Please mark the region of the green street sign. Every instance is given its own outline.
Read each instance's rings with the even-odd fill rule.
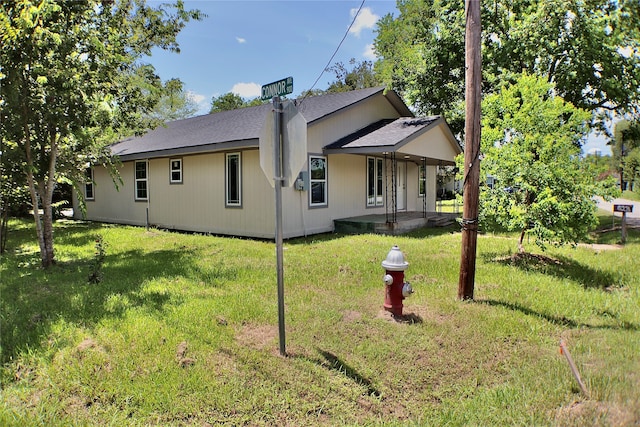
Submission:
[[[287,78],[267,84],[262,86],[261,91],[261,100],[267,100],[277,96],[281,96],[293,93],[293,77],[287,77]]]

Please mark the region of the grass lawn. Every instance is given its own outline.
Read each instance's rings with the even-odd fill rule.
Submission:
[[[629,190],[622,192],[621,198],[628,199],[626,200],[640,201],[640,192],[634,191],[627,191]]]
[[[630,230],[625,247],[613,246],[620,237],[614,232],[596,235],[592,244],[539,251],[531,241],[528,255],[515,256],[517,242],[513,235],[479,235],[474,302],[456,301],[460,256],[460,234],[456,228],[424,230],[399,237],[371,235],[323,235],[284,242],[287,357],[279,356],[275,256],[273,242],[176,233],[62,220],[55,225],[57,265],[47,272],[40,270],[34,230],[30,222],[12,221],[9,248],[0,265],[1,372],[0,426],[163,425],[272,425],[283,426],[332,425],[487,425],[632,426],[640,421],[640,231]],[[404,302],[408,321],[396,322],[382,308],[384,293],[382,261],[394,243],[399,245],[409,263],[406,278],[417,292]],[[589,392],[583,396],[559,347],[563,338]],[[102,240],[106,254],[99,284],[89,284],[87,279],[95,269],[96,239]],[[603,225],[611,227],[611,216],[602,216]]]

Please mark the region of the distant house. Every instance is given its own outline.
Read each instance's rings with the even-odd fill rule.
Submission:
[[[113,145],[110,150],[123,162],[119,172],[124,183],[116,189],[107,170],[101,167],[89,168],[85,187],[86,218],[93,221],[138,225],[149,225],[170,229],[249,237],[273,238],[275,227],[274,190],[260,167],[259,137],[272,104],[258,106],[200,116],[168,123],[139,137],[131,137]],[[454,165],[454,157],[462,150],[442,117],[415,117],[397,94],[379,87],[342,93],[328,94],[297,101],[297,107],[307,122],[307,159],[297,185],[283,189],[283,238],[334,231],[334,220],[362,215],[418,211],[435,211],[437,165]],[[75,217],[81,218],[77,195],[74,199]]]

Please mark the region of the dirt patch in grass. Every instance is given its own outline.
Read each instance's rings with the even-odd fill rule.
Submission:
[[[562,261],[552,257],[545,255],[541,254],[537,254],[526,252],[519,252],[507,256],[495,258],[495,262],[496,261],[520,266],[525,265],[535,264],[540,265],[562,265]]]
[[[85,351],[90,348],[94,348],[98,346],[98,345],[94,340],[90,338],[87,338],[80,343],[79,343],[77,347],[76,348],[77,351],[81,353]]]
[[[578,246],[592,249],[596,252],[598,253],[603,251],[618,250],[624,249],[623,248],[623,246],[618,244],[579,244]]]
[[[574,426],[591,425],[628,426],[636,426],[638,421],[632,412],[616,404],[608,402],[592,401],[575,401],[569,405],[560,408],[556,411],[555,418],[560,425]]]
[[[274,340],[278,338],[278,330],[277,326],[267,325],[244,324],[236,335],[237,342],[244,346],[245,346],[260,350],[272,344]]]
[[[348,310],[343,313],[342,321],[345,322],[353,322],[361,319],[362,317],[362,313],[352,310]]]
[[[451,321],[450,317],[444,315],[429,309],[427,306],[412,305],[403,306],[403,315],[400,317],[393,316],[392,313],[382,308],[377,312],[376,318],[385,320],[391,322],[408,324],[421,323],[426,322],[441,325]]]

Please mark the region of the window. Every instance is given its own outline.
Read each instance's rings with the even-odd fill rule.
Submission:
[[[310,206],[327,206],[327,161],[326,157],[314,156],[310,156],[309,164],[310,166],[310,185],[311,189],[310,193]]]
[[[85,200],[94,200],[94,189],[93,172],[93,168],[90,167],[85,170]]]
[[[426,192],[426,167],[424,164],[419,166],[419,172],[418,176],[419,178],[419,196],[425,196]]]
[[[148,196],[147,161],[135,161],[135,200],[147,200]]]
[[[383,184],[383,167],[384,163],[383,159],[378,158],[368,157],[367,160],[367,206],[382,206],[384,201],[383,196],[384,187]]]
[[[182,183],[182,159],[170,159],[170,183],[174,184],[177,183]]]
[[[240,153],[228,153],[226,156],[226,206],[242,206],[241,193],[242,186],[241,177],[241,157]]]

